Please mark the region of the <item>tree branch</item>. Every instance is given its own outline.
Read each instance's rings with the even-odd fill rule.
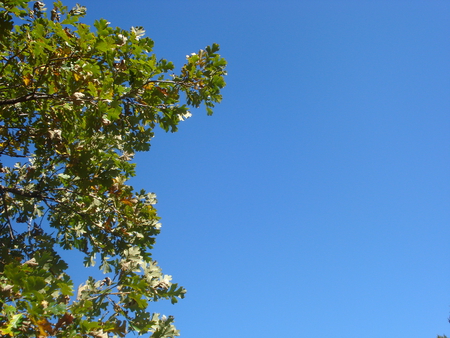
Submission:
[[[12,224],[11,226],[11,221],[9,215],[8,209],[4,192],[2,190],[1,192],[2,198],[4,211],[6,218],[6,220],[8,227],[11,239],[14,239],[15,237],[13,231]]]
[[[44,199],[45,198],[40,191],[36,191],[28,192],[24,190],[17,188],[11,188],[0,185],[0,193],[4,194],[4,192],[8,192],[13,194],[15,195],[19,195],[25,197],[31,198],[35,198]]]
[[[58,97],[54,95],[53,95],[38,93],[32,93],[16,98],[8,99],[4,100],[0,100],[0,106],[12,105],[18,103],[36,100],[43,99],[53,99]]]

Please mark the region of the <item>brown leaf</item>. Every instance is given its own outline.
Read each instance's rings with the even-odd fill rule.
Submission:
[[[62,327],[63,326],[68,325],[72,323],[74,318],[71,314],[66,313],[63,317],[60,318],[55,326],[55,331]]]
[[[37,327],[38,325],[39,333],[39,337],[46,337],[49,335],[53,335],[53,329],[50,322],[45,318],[42,319],[36,322]]]

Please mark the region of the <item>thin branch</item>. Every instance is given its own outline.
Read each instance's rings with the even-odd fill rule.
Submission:
[[[22,155],[15,153],[9,152],[11,153],[6,153],[6,151],[10,145],[11,144],[11,140],[9,139],[7,139],[5,143],[6,143],[0,151],[0,156],[6,156],[14,158],[25,158],[29,157],[26,155]],[[0,127],[1,129],[1,125]]]
[[[11,188],[0,185],[0,191],[4,196],[4,192],[8,192],[14,194],[14,195],[18,195],[23,197],[34,198],[44,199],[46,197],[44,196],[43,196],[41,192],[37,191],[28,192],[24,190],[17,188]]]
[[[11,239],[14,239],[15,237],[13,231],[13,229],[11,223],[7,206],[6,199],[5,195],[3,191],[0,191],[2,196],[4,211],[6,217],[8,228],[10,235]]]
[[[177,85],[182,86],[186,86],[186,84],[182,82],[179,82],[171,80],[149,80],[145,82],[141,87],[132,89],[127,93],[118,98],[121,100],[128,98],[134,98],[134,94],[135,94],[140,90],[142,89],[147,85],[151,83],[163,83]]]
[[[2,68],[0,71],[0,73],[3,73],[4,70],[11,60],[12,60],[22,53],[28,46],[29,45],[25,45],[24,48],[19,51],[14,55],[12,56],[8,59],[7,59]]]
[[[36,100],[43,99],[47,99],[58,98],[58,96],[54,95],[38,93],[32,93],[16,98],[8,99],[4,100],[0,100],[0,106],[12,105],[18,103]]]

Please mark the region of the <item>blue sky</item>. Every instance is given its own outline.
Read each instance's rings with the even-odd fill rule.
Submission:
[[[150,310],[174,316],[184,338],[261,337],[332,337],[355,338],[434,337],[438,334],[450,334],[450,239],[450,2],[441,0],[419,1],[336,1],[238,1],[174,0],[104,1],[94,0],[80,3],[88,8],[88,21],[102,17],[119,27],[143,26],[155,43],[155,54],[181,65],[187,55],[215,42],[221,44],[221,53],[229,62],[224,99],[211,118],[201,108],[173,134],[157,133],[150,152],[137,155],[138,175],[133,182],[134,188],[156,192],[163,227],[153,254],[165,272],[189,290],[186,299],[176,305],[155,303]]]

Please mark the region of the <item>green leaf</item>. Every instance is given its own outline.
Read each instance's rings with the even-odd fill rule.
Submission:
[[[24,316],[21,312],[20,314],[16,314],[12,316],[12,317],[5,328],[1,328],[0,326],[0,333],[4,335],[8,335],[12,336],[16,335],[14,334],[17,329],[20,325],[20,323]]]

